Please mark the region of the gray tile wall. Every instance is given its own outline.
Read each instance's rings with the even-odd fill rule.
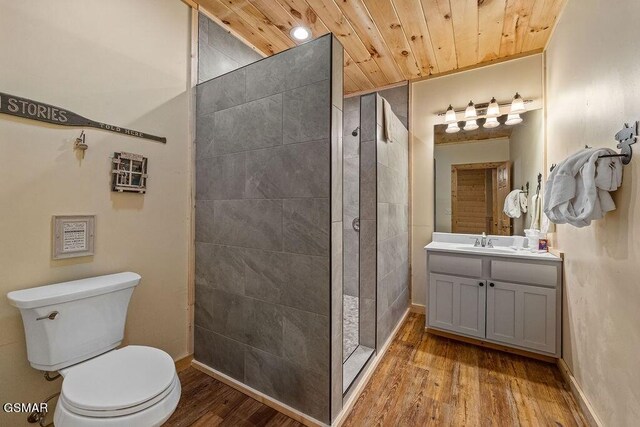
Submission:
[[[333,37],[326,36],[200,84],[197,89],[196,182],[196,259],[195,356],[197,360],[325,423],[331,419],[332,362],[331,333],[335,313],[331,309],[332,292],[342,291],[341,241],[333,230],[342,228],[341,169],[341,143],[336,136],[341,132],[341,105],[331,105],[336,82],[332,75],[332,62],[338,60],[342,70],[342,58],[331,57]],[[338,178],[341,185],[331,186]]]
[[[377,345],[379,349],[387,340],[409,305],[409,217],[408,213],[409,177],[408,132],[406,128],[399,126],[403,132],[399,140],[389,144],[384,137],[383,128],[382,99],[376,95],[376,118],[377,188],[377,331]],[[393,120],[401,121],[396,115]]]
[[[344,155],[344,204],[343,219],[344,231],[343,235],[344,241],[344,294],[359,297],[359,233],[354,230],[352,224],[354,219],[360,217],[360,187],[359,183],[360,169],[360,139],[359,132],[355,137],[351,134],[360,124],[360,97],[352,97],[344,99],[344,129],[343,133]]]
[[[252,49],[233,36],[225,29],[209,19],[204,14],[200,13],[198,25],[199,32],[198,37],[199,41],[198,48],[198,82],[200,83],[219,76],[262,59],[262,55]]]
[[[377,178],[378,174],[376,146],[376,95],[371,94],[346,98],[344,102],[344,266],[345,294],[359,297],[359,336],[361,344],[375,349],[376,343],[376,286],[377,282],[376,261],[378,220],[377,207]],[[378,92],[391,103],[393,111],[406,128],[408,121],[408,86],[404,85]],[[351,224],[354,217],[360,217],[360,234],[353,231]],[[361,125],[361,131],[354,137],[351,132]],[[387,219],[386,215],[380,218],[383,221]]]
[[[391,105],[394,113],[404,126],[404,127],[408,129],[409,111],[409,88],[408,84],[383,90],[378,92],[379,95],[388,101]]]
[[[361,344],[371,348],[376,348],[376,295],[377,277],[376,273],[377,257],[376,253],[377,249],[377,205],[376,122],[375,118],[377,101],[375,93],[359,97],[360,145],[360,209],[359,258],[360,278],[359,299],[360,319],[359,338]]]

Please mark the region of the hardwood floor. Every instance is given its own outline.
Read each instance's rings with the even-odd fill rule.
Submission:
[[[191,367],[190,367],[179,373],[182,389],[182,397],[176,410],[171,417],[164,425],[165,427],[192,426],[272,426],[297,427],[302,425],[283,414],[259,402],[207,375]]]
[[[565,386],[560,372],[556,365],[467,344],[429,334],[424,331],[425,316],[411,313],[375,373],[356,403],[344,426],[428,426],[583,426],[587,425],[573,397]]]
[[[410,314],[369,383],[356,403],[344,426],[535,426],[588,426],[555,365],[455,341],[424,333],[424,315]],[[182,386],[182,400],[165,426],[302,426],[298,422],[193,368],[189,368],[179,373]]]

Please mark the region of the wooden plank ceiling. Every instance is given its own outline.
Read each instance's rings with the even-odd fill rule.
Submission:
[[[369,90],[399,82],[445,73],[523,54],[539,52],[544,48],[553,28],[556,19],[566,0],[189,0],[198,4],[200,9],[224,25],[234,34],[267,56],[295,46],[289,34],[291,28],[300,24],[310,28],[314,38],[333,31],[345,48],[345,93]]]

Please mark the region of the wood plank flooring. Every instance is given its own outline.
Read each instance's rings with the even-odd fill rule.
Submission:
[[[201,427],[218,426],[237,426],[298,427],[303,425],[298,422],[213,378],[191,367],[190,367],[179,373],[182,389],[182,396],[177,408],[168,421],[163,426],[168,427],[174,427],[195,426]]]
[[[586,426],[587,424],[570,392],[565,386],[560,372],[556,365],[463,343],[429,334],[424,331],[425,316],[411,313],[372,378],[355,405],[344,426],[542,426]]]
[[[553,426],[586,426],[587,424],[555,365],[467,344],[428,334],[424,330],[425,315],[410,314],[369,383],[356,403],[344,426]],[[182,400],[165,426],[301,426],[301,424],[193,368],[189,368],[179,373],[182,386]]]

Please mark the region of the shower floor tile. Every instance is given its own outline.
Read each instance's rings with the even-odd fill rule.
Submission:
[[[359,301],[358,297],[344,295],[343,304],[343,363],[349,357],[358,346],[359,342]]]

